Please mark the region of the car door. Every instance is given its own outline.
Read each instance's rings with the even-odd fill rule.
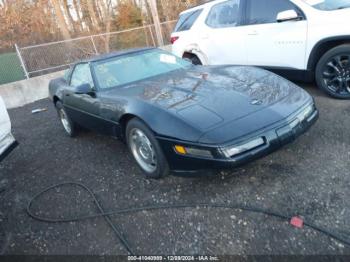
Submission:
[[[210,65],[231,64],[245,64],[247,59],[246,54],[246,48],[245,44],[246,36],[244,27],[241,26],[242,18],[242,13],[244,9],[244,0],[228,0],[212,6],[209,12],[199,35],[200,40],[199,43],[200,48],[207,58]]]
[[[305,63],[305,56],[308,24],[305,16],[300,9],[288,0],[247,0],[245,27],[247,35],[247,56],[249,65],[290,68],[297,69],[304,69]],[[277,22],[277,17],[278,13],[290,10],[295,10],[299,16],[299,20]]]
[[[99,117],[100,111],[100,100],[98,96],[98,93],[95,87],[91,72],[90,65],[89,63],[80,63],[75,66],[71,75],[69,83],[69,88],[66,89],[64,95],[64,105],[69,114],[73,121],[77,123],[86,128],[100,132],[104,132],[105,122]],[[91,92],[84,94],[76,93],[75,91],[77,87],[84,84],[89,84],[91,87]]]

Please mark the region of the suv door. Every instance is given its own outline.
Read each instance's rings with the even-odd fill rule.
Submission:
[[[247,34],[247,50],[248,64],[251,65],[300,69],[305,69],[305,57],[308,25],[305,16],[299,8],[289,0],[247,0],[245,26]],[[299,16],[298,20],[291,21],[277,22],[277,17],[278,13],[288,10],[295,10]]]
[[[207,56],[208,64],[212,65],[225,64],[246,64],[247,60],[245,43],[246,35],[244,27],[241,27],[244,0],[227,0],[229,1],[222,2],[212,6],[209,12],[199,35],[200,39],[199,46],[203,53]]]

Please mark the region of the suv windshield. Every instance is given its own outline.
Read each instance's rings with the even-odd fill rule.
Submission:
[[[93,63],[93,69],[100,89],[107,89],[122,85],[123,85],[138,81],[166,73],[180,69],[188,68],[192,66],[192,64],[165,51],[157,49],[153,49],[146,51],[133,53],[127,55],[119,56]]]
[[[327,11],[335,10],[339,9],[350,8],[350,0],[304,0],[306,3],[317,9]]]

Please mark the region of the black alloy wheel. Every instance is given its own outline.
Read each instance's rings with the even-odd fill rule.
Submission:
[[[350,45],[344,45],[335,48],[326,53],[321,59],[317,67],[316,72],[316,79],[319,87],[335,98],[350,99]]]

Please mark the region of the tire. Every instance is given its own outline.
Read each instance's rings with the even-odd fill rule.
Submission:
[[[194,57],[193,55],[190,59],[192,62],[192,64],[197,65],[202,65],[202,63],[198,57],[194,55]]]
[[[153,178],[155,179],[163,177],[169,174],[169,167],[166,159],[153,133],[142,121],[137,118],[133,118],[127,123],[126,132],[126,139],[129,150],[136,162],[147,178]]]
[[[195,55],[189,54],[184,54],[183,58],[186,59],[187,59],[194,65],[202,65],[202,63],[200,59]]]
[[[350,44],[345,44],[336,47],[330,50],[323,55],[316,66],[316,70],[315,75],[317,84],[320,89],[324,91],[329,95],[335,98],[344,99],[350,99]]]
[[[73,137],[76,135],[77,131],[77,126],[71,119],[64,108],[61,102],[59,101],[57,101],[55,105],[58,115],[58,116],[63,127],[63,128],[68,136]]]

